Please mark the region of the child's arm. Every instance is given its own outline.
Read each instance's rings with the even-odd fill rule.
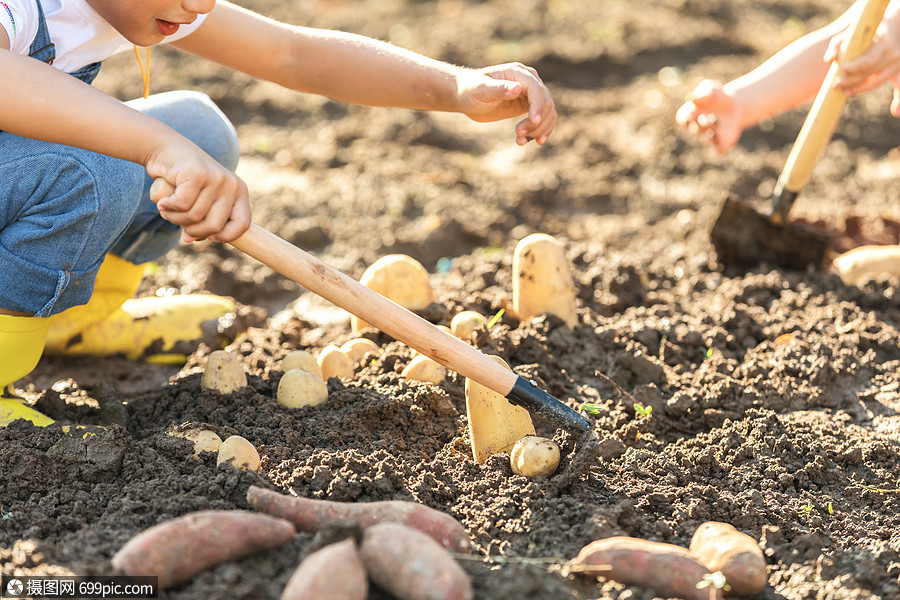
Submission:
[[[527,117],[516,126],[517,143],[524,144],[531,138],[543,145],[556,122],[556,111],[547,88],[533,70],[518,64],[503,65],[477,70],[462,68],[428,58],[370,38],[346,33],[291,26],[262,17],[221,0],[197,31],[172,45],[179,48],[259,78],[269,80],[294,90],[323,95],[340,101],[371,106],[388,106],[416,109],[461,112],[478,121],[493,121],[527,113]]]
[[[230,241],[240,236],[249,226],[250,214],[246,186],[233,174],[188,140],[170,128],[64,73],[33,59],[17,55],[0,48],[0,70],[5,81],[0,88],[0,129],[20,136],[74,146],[145,165],[150,177],[163,177],[178,187],[178,198],[168,198],[160,204],[160,212],[173,223],[183,226],[188,238]]]
[[[826,26],[801,37],[778,52],[752,71],[725,84],[707,80],[698,85],[676,114],[676,121],[709,140],[718,152],[725,152],[736,144],[743,130],[756,125],[766,119],[806,103],[814,98],[828,71],[829,65],[824,59],[831,38],[847,26],[849,14],[845,13],[837,20]]]

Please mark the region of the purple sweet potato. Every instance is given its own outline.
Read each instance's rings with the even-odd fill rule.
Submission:
[[[360,551],[369,578],[380,587],[401,600],[472,600],[474,594],[470,578],[445,548],[421,531],[396,523],[383,523],[367,528],[364,533]]]
[[[368,595],[368,578],[354,539],[346,539],[317,550],[304,559],[291,576],[281,595],[281,600],[365,600]]]
[[[768,581],[766,568],[767,562],[760,546],[753,538],[739,531],[729,523],[715,522],[705,522],[695,531],[688,550],[703,564],[712,571],[721,571],[730,589],[727,593],[742,596],[749,596],[757,593],[765,587]]]
[[[247,500],[257,510],[278,517],[290,520],[301,531],[315,531],[336,520],[343,520],[355,523],[364,529],[383,522],[400,523],[427,534],[444,547],[454,552],[466,553],[471,551],[471,541],[464,527],[455,519],[447,514],[417,503],[402,501],[386,501],[347,503],[312,499],[286,495],[252,485],[247,492]]]
[[[196,574],[219,563],[237,559],[293,540],[296,534],[294,525],[287,520],[248,511],[230,510],[209,510],[190,513],[161,523],[141,532],[128,541],[112,558],[112,565],[118,572],[128,575],[157,575],[160,589],[171,587],[188,580]]]
[[[566,564],[569,572],[601,577],[625,584],[644,587],[663,597],[677,597],[686,600],[720,600],[722,591],[710,586],[697,588],[711,572],[684,548],[675,545],[628,537],[612,537],[593,542],[584,547],[576,558]]]

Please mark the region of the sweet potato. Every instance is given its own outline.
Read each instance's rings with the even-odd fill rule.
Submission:
[[[315,531],[334,521],[341,520],[353,522],[364,529],[385,522],[399,523],[425,533],[444,547],[455,552],[471,552],[471,542],[465,529],[458,521],[449,515],[420,504],[404,501],[386,501],[347,503],[290,496],[255,486],[250,486],[247,495],[248,502],[259,511],[291,521],[301,531]]]
[[[281,600],[365,600],[368,595],[368,578],[354,539],[346,539],[317,550],[304,559],[292,574],[281,595]]]
[[[710,586],[697,588],[711,572],[684,548],[675,545],[628,537],[611,537],[593,542],[582,549],[577,557],[566,565],[567,572],[598,576],[625,584],[644,587],[663,597],[676,597],[688,600],[720,600],[722,591]]]
[[[371,581],[401,600],[470,600],[474,597],[470,578],[445,549],[424,533],[397,523],[381,523],[365,530],[360,549],[361,556]]]
[[[704,565],[711,571],[721,571],[725,577],[726,582],[731,589],[727,593],[743,596],[753,595],[762,590],[769,580],[766,569],[767,562],[760,546],[753,538],[739,531],[728,523],[714,522],[705,522],[695,531],[688,550]]]
[[[115,570],[126,575],[157,575],[160,589],[168,588],[187,581],[196,574],[217,564],[236,559],[287,543],[295,537],[295,526],[287,520],[248,511],[232,510],[208,510],[190,513],[161,523],[143,531],[132,538],[112,557],[112,564]]]

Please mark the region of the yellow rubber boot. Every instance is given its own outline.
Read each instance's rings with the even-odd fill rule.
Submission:
[[[29,407],[14,395],[12,384],[32,371],[40,359],[49,327],[49,319],[43,318],[0,315],[0,427],[4,427],[16,419],[24,418],[39,426],[45,426],[53,423],[52,419]]]
[[[113,255],[108,255],[100,269],[92,297],[86,305],[71,308],[50,318],[51,323],[45,353],[52,355],[84,355],[99,356],[122,355],[131,359],[142,359],[154,362],[175,363],[183,362],[201,341],[212,341],[218,319],[234,312],[236,307],[233,301],[227,298],[206,294],[194,294],[157,297],[132,298],[143,276],[144,266],[135,265]]]

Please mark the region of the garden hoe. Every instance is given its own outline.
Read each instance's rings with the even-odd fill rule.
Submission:
[[[579,455],[594,452],[598,445],[591,423],[585,416],[537,387],[535,383],[520,376],[467,343],[319,260],[256,224],[251,224],[250,228],[239,238],[230,243],[234,247],[304,287],[450,369],[504,396],[509,402],[543,418],[551,424],[574,434],[584,445]],[[163,179],[156,179],[150,195],[155,200],[171,195],[175,189]]]
[[[847,98],[844,92],[835,88],[842,61],[859,57],[869,46],[890,0],[867,0],[863,4],[843,46],[838,60],[832,64],[792,149],[775,187],[770,213],[761,215],[748,204],[728,197],[720,214],[712,229],[711,238],[720,263],[726,266],[737,265],[751,267],[762,262],[794,269],[803,270],[810,266],[821,267],[831,245],[833,233],[797,223],[789,223],[787,217],[796,199],[809,180],[813,169],[834,131]]]

